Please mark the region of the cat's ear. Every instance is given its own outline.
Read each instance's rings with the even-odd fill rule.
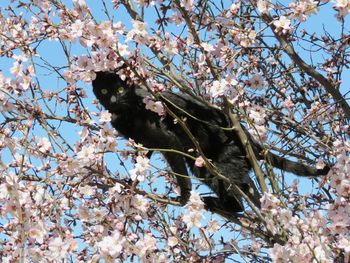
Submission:
[[[126,88],[126,84],[115,72],[111,71],[99,71],[101,72],[96,72],[96,77],[92,82],[95,94],[98,93],[103,96],[103,95],[107,95],[107,93],[114,93],[118,92],[117,90],[119,89],[119,94],[120,92],[120,87],[125,88]],[[100,92],[104,90],[106,92]]]
[[[98,83],[106,81],[108,79],[110,79],[114,77],[112,76],[116,74],[112,71],[97,71],[99,72],[95,72],[96,76],[96,77],[93,81],[93,83]]]

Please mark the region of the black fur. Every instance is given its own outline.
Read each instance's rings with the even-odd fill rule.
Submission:
[[[199,154],[188,150],[194,149],[193,143],[180,125],[175,123],[173,118],[168,114],[162,119],[156,113],[146,109],[143,100],[147,96],[152,97],[151,93],[141,88],[129,85],[113,72],[96,72],[97,76],[93,83],[93,91],[100,102],[113,116],[112,125],[126,138],[131,138],[149,148],[155,148],[172,149],[196,156]],[[258,200],[259,195],[253,183],[248,174],[251,168],[240,140],[234,132],[225,131],[219,127],[230,127],[230,123],[224,113],[218,109],[209,106],[200,100],[185,94],[177,94],[170,92],[162,92],[161,94],[164,98],[163,103],[179,117],[186,117],[186,125],[198,142],[206,157],[211,160],[221,173],[234,183],[255,200],[255,204],[259,206]],[[192,173],[215,192],[218,197],[205,197],[204,201],[208,209],[215,211],[221,210],[234,213],[243,211],[242,199],[241,195],[232,190],[232,185],[219,179],[209,173],[207,169],[195,167],[192,159],[176,153],[162,152],[173,172],[184,176],[176,176],[181,190],[181,201],[184,205],[188,200],[191,188],[191,181],[188,176],[186,165],[190,168]],[[321,173],[313,168],[290,161],[272,154],[268,154],[268,161],[275,166],[300,175],[314,176]],[[260,160],[266,157],[259,155],[262,149],[259,144],[253,142],[253,147]],[[194,116],[197,120],[189,116]]]

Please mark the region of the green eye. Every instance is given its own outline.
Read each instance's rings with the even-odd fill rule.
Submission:
[[[102,89],[101,92],[104,96],[105,95],[108,93],[108,90],[106,89]]]
[[[117,92],[121,94],[122,93],[124,92],[124,87],[118,87]]]

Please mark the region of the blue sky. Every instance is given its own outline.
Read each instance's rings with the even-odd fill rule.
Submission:
[[[339,34],[339,25],[334,16],[336,13],[333,9],[329,8],[324,10],[316,16],[312,16],[304,26],[309,32],[323,32],[323,28],[335,35]],[[64,66],[67,64],[60,45],[57,41],[46,41],[39,46],[39,53],[56,66]],[[56,91],[61,90],[65,87],[66,83],[54,75],[48,74],[49,72],[43,68],[39,68],[38,74],[42,86],[49,90]],[[100,10],[102,10],[102,6],[100,1],[92,0],[88,0],[87,2],[94,14],[96,19],[100,21],[108,19]],[[131,20],[123,8],[119,11],[110,10],[112,15],[113,13],[114,22],[122,21],[129,29],[131,25]],[[65,133],[65,137],[75,142],[79,137],[78,133],[81,129],[81,127],[73,127],[73,125],[69,125],[69,129],[60,129]],[[90,84],[79,83],[80,86],[87,90],[88,98],[84,100],[84,101],[89,109],[94,111],[97,109],[90,103],[94,98]],[[10,77],[9,69],[13,63],[12,59],[0,58],[0,68],[6,76]],[[349,84],[350,84],[348,75],[349,71],[347,69],[344,79],[344,85],[342,85],[342,92],[344,93],[350,91]],[[79,44],[73,44],[73,50],[76,55],[87,54],[86,50],[80,47]],[[107,159],[110,165],[108,166],[116,168],[114,164],[118,163],[114,155],[110,155]],[[300,54],[308,61],[309,57],[308,53],[299,49]],[[9,0],[1,0],[0,7],[2,8],[8,5]],[[301,192],[309,192],[311,188],[307,187],[300,187]],[[301,185],[310,181],[306,179],[301,179]],[[319,57],[313,58],[322,62],[323,57]],[[158,166],[161,166],[161,162],[157,161],[154,163]],[[63,1],[70,5],[72,1]],[[290,180],[295,179],[294,175]],[[159,158],[159,155],[155,157],[155,159]],[[345,26],[349,26],[348,22]]]
[[[302,26],[310,32],[323,33],[323,29],[324,29],[336,36],[339,35],[340,30],[339,23],[335,17],[336,13],[329,4],[327,9],[323,8],[317,16],[313,16]],[[67,64],[65,57],[59,42],[55,41],[45,41],[39,46],[38,50],[42,57],[51,63],[56,66],[66,66]],[[38,76],[40,80],[41,84],[44,89],[55,91],[61,90],[65,87],[66,83],[52,74],[43,67],[37,67],[38,71]],[[102,21],[108,19],[102,10],[103,8],[101,1],[91,0],[87,0],[88,5],[97,20]],[[122,21],[126,25],[127,29],[131,27],[131,20],[124,8],[120,8],[118,11],[110,9],[110,13],[114,22]],[[87,92],[88,96],[84,101],[88,108],[95,111],[95,107],[90,103],[94,98],[90,84],[83,83],[79,83],[79,86],[83,87]],[[13,60],[1,57],[0,60],[0,68],[6,76],[10,76],[9,69],[11,67]],[[70,129],[64,129],[61,131],[65,133],[66,137],[71,138],[74,142],[78,137],[78,132],[82,129],[79,127],[74,127],[74,131],[72,131],[72,125],[69,125]],[[78,42],[72,45],[72,53],[79,56],[87,53],[87,50],[81,47]],[[350,90],[349,87],[349,78],[344,75],[344,85],[342,85],[342,92],[344,93]],[[306,61],[310,61],[308,52],[300,48],[297,49]],[[1,9],[5,7],[9,4],[10,0],[2,0],[0,4]],[[324,57],[318,56],[313,57],[313,62],[322,61]],[[68,6],[72,6],[72,1],[64,1]],[[311,43],[303,44],[306,48],[311,47]],[[37,62],[42,65],[44,65],[44,63],[38,59]],[[181,30],[174,27],[172,27],[173,30]],[[152,15],[150,15],[149,19],[153,19]],[[347,69],[346,74],[348,75],[349,71]],[[149,20],[146,16],[146,21],[150,21]]]

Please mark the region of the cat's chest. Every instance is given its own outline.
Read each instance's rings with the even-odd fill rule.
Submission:
[[[122,134],[126,137],[134,137],[141,134],[148,134],[153,132],[159,129],[159,124],[160,118],[157,116],[153,116],[153,114],[145,109],[141,110],[135,109],[126,110],[119,112],[112,112],[111,121],[112,125]]]
[[[124,103],[110,103],[105,107],[111,114],[111,122],[114,123],[118,123],[123,122],[132,123],[132,121],[140,116],[144,115],[143,112],[145,111],[144,106],[139,103],[135,103],[135,102],[131,103],[127,103],[123,102]]]

